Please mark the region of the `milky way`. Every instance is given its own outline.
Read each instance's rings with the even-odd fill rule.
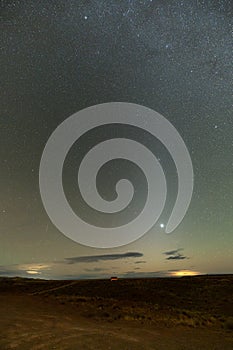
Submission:
[[[233,69],[232,52],[233,9],[231,0],[193,1],[97,1],[6,1],[2,0],[0,13],[1,45],[1,77],[0,156],[1,166],[0,189],[0,266],[3,274],[13,265],[18,266],[26,264],[25,270],[31,270],[27,264],[48,262],[40,270],[46,275],[51,262],[81,255],[103,254],[101,250],[87,248],[70,241],[55,228],[45,213],[39,194],[38,177],[40,158],[46,142],[55,128],[70,115],[84,108],[100,103],[116,101],[132,102],[151,108],[165,116],[176,128],[184,139],[192,158],[195,177],[195,186],[192,203],[186,217],[171,237],[164,233],[167,212],[154,228],[140,240],[115,252],[136,251],[144,255],[141,273],[173,269],[192,269],[202,272],[233,272],[231,263],[233,194],[232,190],[233,170],[233,111],[232,84]],[[72,204],[78,208],[80,204],[78,195],[71,181],[75,180],[78,157],[74,151],[67,163],[65,184]],[[168,156],[160,149],[161,164],[166,168],[171,181],[170,189],[175,192],[176,184],[172,174],[173,168]],[[163,252],[182,248],[188,258],[181,261],[166,260]],[[117,265],[124,273],[136,273],[133,261],[127,259],[120,266],[118,258]],[[89,147],[98,140],[100,134],[96,131],[75,148]],[[57,268],[50,275],[65,275],[68,271]],[[151,143],[146,134],[140,136],[144,143]],[[138,195],[143,204],[143,184]],[[141,203],[133,207],[133,211],[141,210]],[[126,130],[135,138],[136,130]],[[140,185],[141,175],[138,171],[137,180]],[[83,216],[88,216],[86,210],[80,210]],[[100,179],[100,188],[107,182]],[[128,168],[134,174],[134,167]],[[171,206],[174,199],[171,194]]]

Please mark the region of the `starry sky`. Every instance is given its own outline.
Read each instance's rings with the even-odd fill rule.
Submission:
[[[201,273],[232,273],[233,221],[233,102],[232,91],[233,62],[232,58],[233,40],[233,6],[231,0],[169,0],[87,1],[65,0],[61,1],[1,0],[0,14],[1,50],[0,162],[1,166],[0,187],[0,275],[51,278],[84,278],[107,277],[114,275],[129,277],[176,276]],[[152,140],[145,132],[123,127],[118,130],[112,126],[91,131],[71,149],[65,164],[64,175],[64,185],[69,201],[84,219],[105,226],[113,226],[126,221],[136,212],[142,209],[145,198],[145,187],[143,176],[133,165],[119,161],[112,165],[123,174],[123,170],[129,172],[129,177],[136,176],[135,185],[139,188],[132,214],[98,217],[88,208],[81,205],[80,193],[73,184],[81,154],[109,135],[127,135],[155,149],[168,179],[169,198],[165,212],[153,228],[139,240],[122,247],[111,249],[101,249],[85,247],[70,240],[55,227],[47,216],[40,197],[39,186],[39,166],[42,153],[49,136],[60,123],[74,113],[90,106],[112,101],[131,102],[148,107],[160,113],[174,125],[184,140],[192,158],[194,173],[194,191],[192,201],[184,220],[171,235],[166,235],[163,225],[174,202],[177,184],[173,165],[169,156],[156,140]],[[97,178],[102,195],[111,199],[112,186],[108,186],[109,173],[117,173],[107,167]]]

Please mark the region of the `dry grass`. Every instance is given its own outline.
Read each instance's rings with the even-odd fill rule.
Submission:
[[[102,319],[112,322],[123,320],[128,322],[152,323],[159,325],[168,327],[187,326],[193,328],[203,328],[203,327],[224,329],[230,331],[233,329],[233,276],[206,276],[178,278],[119,280],[113,283],[108,280],[70,281],[47,281],[30,279],[26,280],[18,278],[8,279],[0,279],[0,291],[4,293],[9,291],[17,293],[27,293],[45,298],[54,299],[58,300],[61,305],[71,304],[83,316],[87,318]]]

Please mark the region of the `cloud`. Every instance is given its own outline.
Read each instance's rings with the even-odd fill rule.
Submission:
[[[178,249],[170,251],[169,251],[162,253],[167,256],[166,260],[182,260],[189,259],[188,257],[183,255],[180,253],[178,253],[184,249],[182,248],[178,248]]]
[[[120,276],[120,277],[129,278],[148,278],[165,277],[170,277],[171,275],[168,271],[164,270],[166,271],[162,271],[144,272],[132,271],[128,271],[121,275]]]
[[[40,273],[35,271],[29,270],[27,271],[15,269],[11,269],[6,267],[4,270],[4,268],[0,269],[0,277],[26,277],[30,278],[37,275],[37,277]]]
[[[35,264],[37,263],[31,263],[27,264],[17,264],[2,266],[0,266],[0,276],[15,277],[15,276],[20,277],[33,278],[33,277],[37,278],[41,278],[41,276],[46,279],[46,275],[49,274],[52,265],[41,263]]]
[[[125,253],[119,254],[115,254],[95,255],[87,256],[75,257],[65,258],[65,262],[68,264],[83,263],[90,263],[102,261],[111,260],[115,260],[131,258],[136,258],[141,257],[144,255],[142,253],[136,252],[129,252]]]
[[[5,276],[9,277],[14,276],[20,271],[17,270],[12,270],[10,271],[6,269],[0,269],[0,276]]]
[[[127,270],[129,271],[119,273],[115,271],[108,272],[108,269],[102,268],[98,268],[89,269],[87,268],[77,273],[77,271],[71,272],[69,264],[67,265],[68,271],[63,270],[63,274],[59,271],[53,270],[38,271],[38,274],[34,274],[27,273],[31,270],[20,270],[21,265],[12,265],[10,266],[0,266],[0,277],[14,277],[16,276],[25,278],[40,278],[47,279],[70,280],[95,279],[109,279],[110,275],[116,275],[121,278],[154,278],[173,277],[192,276],[197,275],[202,273],[196,271],[190,270],[184,270],[177,269],[157,271],[139,271],[140,267],[135,267],[134,270]],[[55,268],[58,265],[54,265]],[[30,265],[28,263],[28,268]]]
[[[114,261],[122,261],[123,258],[126,261],[130,261],[130,259],[135,259],[137,260],[143,256],[143,254],[139,252],[127,252],[125,253],[113,254],[97,255],[85,256],[73,257],[65,258],[64,260],[46,263],[35,263],[17,264],[5,266],[0,266],[0,276],[7,276],[11,277],[16,276],[23,277],[38,278],[38,277],[47,279],[51,278],[60,279],[69,279],[102,278],[108,278],[108,277],[112,270],[110,263]],[[107,266],[93,266],[90,264],[88,267],[88,263],[95,263],[97,264],[102,262],[106,262]],[[81,266],[76,266],[79,262]],[[82,266],[81,263],[82,263],[87,266]]]
[[[172,256],[170,256],[165,259],[167,260],[180,260],[189,259],[189,258],[180,254]]]
[[[183,250],[183,248],[178,248],[178,249],[170,251],[165,252],[162,254],[170,256],[171,255],[175,255],[179,253],[179,252]]]
[[[90,272],[101,272],[109,270],[105,268],[96,268],[98,267],[92,269],[86,268],[85,271]]]
[[[146,263],[146,261],[136,261],[135,264],[142,264]]]

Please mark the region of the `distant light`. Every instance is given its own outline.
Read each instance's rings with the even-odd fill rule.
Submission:
[[[191,276],[193,276],[200,275],[201,273],[196,271],[188,270],[181,270],[177,271],[172,272],[172,274],[171,275],[175,277]]]
[[[33,270],[27,270],[26,272],[29,274],[37,274],[40,272]]]
[[[165,226],[162,222],[160,225],[161,228],[164,228]]]
[[[88,17],[86,16],[84,16],[84,18],[86,21]]]

